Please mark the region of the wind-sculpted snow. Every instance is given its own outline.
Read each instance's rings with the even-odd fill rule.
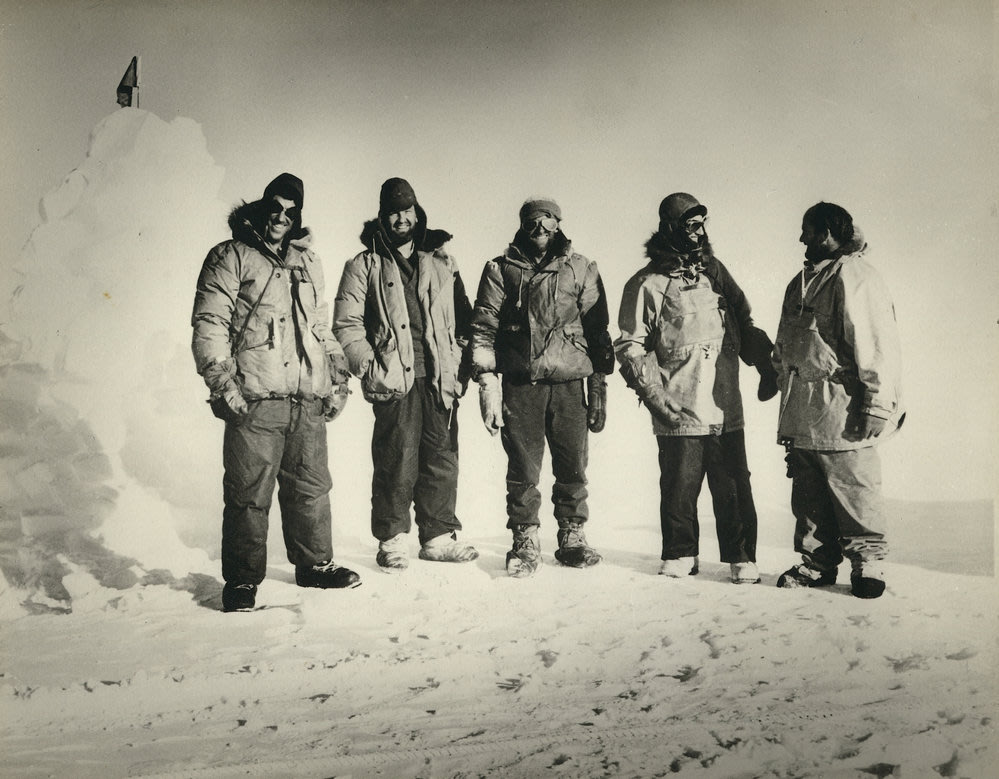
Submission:
[[[213,472],[189,452],[214,450],[218,432],[209,425],[187,431],[190,419],[204,410],[189,355],[190,297],[201,259],[212,244],[221,238],[226,209],[217,199],[222,173],[209,156],[201,129],[188,118],[167,123],[145,111],[127,109],[114,112],[95,128],[86,160],[40,202],[41,221],[15,264],[0,275],[0,507],[3,541],[0,547],[0,568],[28,608],[71,608],[59,580],[65,569],[60,557],[86,562],[95,575],[121,567],[132,554],[153,552],[144,562],[149,568],[162,564],[162,538],[208,548],[214,544],[215,535],[192,531],[186,512],[203,492],[216,489]],[[148,490],[147,504],[161,502],[160,509],[123,517],[127,494]],[[103,523],[118,529],[116,551],[105,547],[101,564],[82,548],[101,547]]]

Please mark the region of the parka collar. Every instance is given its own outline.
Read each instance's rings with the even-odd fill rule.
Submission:
[[[228,218],[228,223],[233,239],[248,245],[270,258],[282,264],[286,261],[268,247],[258,230],[256,223],[261,216],[260,205],[261,201],[255,201],[251,203],[244,203],[232,209]],[[300,227],[292,231],[291,237],[286,246],[286,256],[292,248],[300,252],[310,248],[312,241],[312,231],[307,227]]]
[[[710,241],[706,238],[703,246],[699,249],[688,253],[679,252],[670,245],[664,235],[656,231],[645,244],[646,256],[656,271],[668,275],[673,275],[685,272],[698,274],[715,259]]]
[[[427,217],[421,206],[417,204],[415,208],[417,215],[417,225],[414,231],[414,246],[416,252],[435,253],[454,237],[448,231],[427,228]],[[360,239],[364,246],[381,257],[389,257],[393,256],[391,245],[380,218],[376,217],[365,222],[360,235]]]
[[[530,270],[541,269],[558,262],[572,255],[572,249],[571,242],[566,235],[559,230],[553,238],[552,250],[548,255],[548,260],[544,263],[539,265],[526,254],[519,246],[520,231],[513,241],[509,244],[503,256],[505,260],[511,263]]]

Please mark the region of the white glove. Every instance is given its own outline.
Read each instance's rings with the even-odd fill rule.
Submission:
[[[503,425],[502,398],[502,387],[499,377],[494,373],[483,373],[478,377],[480,409],[483,421],[488,432],[495,436]]]

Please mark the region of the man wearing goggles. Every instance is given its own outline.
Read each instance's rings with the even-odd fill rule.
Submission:
[[[752,321],[748,300],[723,264],[715,257],[706,233],[707,209],[688,193],[667,195],[659,207],[660,227],[645,246],[649,263],[628,281],[623,293],[619,318],[620,338],[614,343],[623,377],[649,409],[659,448],[662,546],[660,574],[676,578],[698,573],[698,536],[697,501],[705,475],[711,492],[722,561],[730,563],[731,577],[734,583],[754,583],[760,580],[756,564],[757,517],[750,485],[743,429],[744,423],[738,371],[740,357],[760,373],[759,399],[766,400],[777,394],[776,375],[770,361],[772,342]]]
[[[507,457],[507,527],[513,532],[513,545],[506,562],[507,573],[515,577],[531,576],[542,562],[538,535],[541,498],[538,485],[546,440],[550,451],[555,479],[552,498],[558,527],[556,559],[565,566],[586,567],[598,563],[602,557],[588,544],[582,528],[588,519],[586,476],[588,430],[596,433],[604,428],[606,413],[606,375],[613,370],[614,360],[608,328],[607,302],[596,264],[576,252],[560,228],[562,210],[552,199],[542,198],[525,201],[520,211],[520,228],[504,254],[486,263],[482,273],[472,323],[472,362],[480,387],[480,403],[484,422],[491,435],[499,432]]]
[[[335,564],[332,559],[330,489],[325,422],[336,418],[346,403],[348,374],[343,351],[330,330],[321,261],[309,248],[311,234],[300,222],[305,190],[300,179],[285,172],[268,184],[260,200],[238,206],[228,218],[233,237],[210,251],[199,276],[193,314],[193,351],[198,370],[211,391],[210,403],[214,414],[225,421],[222,543],[223,611],[245,611],[254,608],[257,588],[265,576],[268,516],[276,482],[288,559],[296,567],[296,583],[302,587],[336,588],[355,587],[361,582],[357,573]]]

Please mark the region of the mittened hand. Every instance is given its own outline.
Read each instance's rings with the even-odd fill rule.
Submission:
[[[340,415],[347,403],[348,398],[351,393],[346,383],[336,386],[334,393],[323,399],[323,413],[327,421],[333,421]]]
[[[498,376],[494,373],[482,373],[478,380],[480,389],[479,393],[480,409],[483,421],[488,432],[495,436],[503,425],[502,400],[502,387]]]
[[[595,434],[603,431],[606,421],[607,389],[605,375],[600,373],[593,373],[587,380],[587,421],[588,429]]]
[[[861,413],[858,419],[853,423],[852,430],[855,440],[865,440],[878,437],[882,434],[887,426],[888,421],[887,419],[875,416],[865,413]]]
[[[228,422],[235,422],[241,420],[248,412],[248,404],[234,383],[220,393],[213,395],[209,402],[214,415],[218,418]]]
[[[779,389],[776,370],[772,366],[769,361],[756,367],[760,376],[760,380],[758,388],[758,399],[763,402],[768,401],[776,395]]]
[[[332,352],[328,354],[329,367],[331,379],[334,385],[346,385],[350,375],[348,361],[343,353]]]

